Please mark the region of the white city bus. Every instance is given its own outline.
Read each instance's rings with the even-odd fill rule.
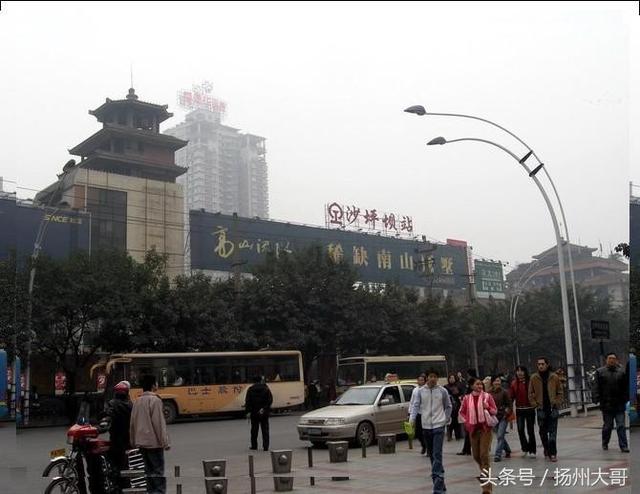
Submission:
[[[273,395],[273,410],[291,409],[304,404],[304,379],[301,353],[297,351],[257,351],[253,352],[204,352],[182,353],[138,353],[113,355],[107,361],[93,367],[91,373],[104,381],[105,375],[107,391],[120,380],[128,380],[132,384],[131,396],[134,400],[142,394],[140,378],[147,373],[157,378],[159,388],[157,393],[163,401],[165,417],[170,424],[180,415],[192,415],[242,412],[246,391],[256,375],[263,376]]]
[[[439,376],[439,384],[446,385],[448,372],[446,358],[442,355],[425,355],[417,356],[412,355],[408,356],[364,356],[340,358],[338,363],[336,392],[339,395],[351,386],[385,380],[385,376],[389,377],[394,381],[408,381],[413,382],[420,373],[433,369],[437,371]]]

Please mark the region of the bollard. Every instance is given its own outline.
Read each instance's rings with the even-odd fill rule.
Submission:
[[[254,470],[254,459],[253,455],[249,455],[248,459],[249,461],[249,467],[250,489],[250,494],[256,494],[256,484]]]
[[[308,449],[308,466],[309,468],[313,468],[313,446],[309,446]],[[310,486],[314,486],[315,484],[315,478],[314,476],[310,476]]]
[[[271,452],[272,470],[274,474],[289,473],[291,472],[293,450],[272,450]],[[293,488],[293,477],[289,476],[288,477],[274,476],[274,490],[277,492],[282,492],[291,491]]]
[[[179,478],[180,476],[180,466],[176,465],[175,467],[174,465],[174,474],[175,478]],[[178,482],[176,484],[176,494],[182,494],[182,484]]]
[[[226,469],[226,459],[217,459],[215,460],[202,460],[203,468],[205,477],[225,477]]]
[[[329,450],[330,463],[334,463],[345,462],[348,460],[348,441],[334,441],[332,442],[328,442],[326,443]]]
[[[205,478],[205,484],[206,494],[226,494],[228,486],[228,479],[224,477],[218,477],[214,478]]]
[[[362,458],[366,458],[367,456],[367,448],[365,440],[361,441],[362,457]]]
[[[396,452],[396,434],[380,434],[378,436],[379,454],[392,454]]]

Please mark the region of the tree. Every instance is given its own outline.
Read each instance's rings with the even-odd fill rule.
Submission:
[[[238,313],[239,323],[243,330],[253,334],[259,347],[274,349],[296,348],[302,352],[307,372],[312,361],[322,354],[335,354],[338,349],[338,342],[349,330],[354,317],[352,303],[356,278],[356,271],[344,262],[336,263],[327,255],[322,247],[315,245],[301,251],[277,256],[270,254],[264,264],[255,268],[253,279],[245,281],[238,301],[240,309]]]
[[[33,328],[35,332],[34,351],[56,362],[67,374],[67,385],[70,392],[75,390],[77,373],[85,368],[98,349],[123,350],[131,346],[131,337],[140,326],[140,301],[157,280],[162,264],[162,258],[151,252],[142,264],[136,263],[127,253],[116,251],[96,251],[90,254],[86,252],[75,253],[68,260],[55,260],[45,257],[39,257],[33,295]]]

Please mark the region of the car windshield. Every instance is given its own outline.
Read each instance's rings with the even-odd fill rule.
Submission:
[[[337,400],[336,405],[372,405],[374,402],[380,390],[380,387],[367,387],[365,388],[353,388],[349,389]]]

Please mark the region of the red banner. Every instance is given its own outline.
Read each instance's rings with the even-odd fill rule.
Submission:
[[[55,387],[55,395],[63,395],[66,389],[66,374],[62,371],[58,371],[55,375],[55,381],[54,379]]]

